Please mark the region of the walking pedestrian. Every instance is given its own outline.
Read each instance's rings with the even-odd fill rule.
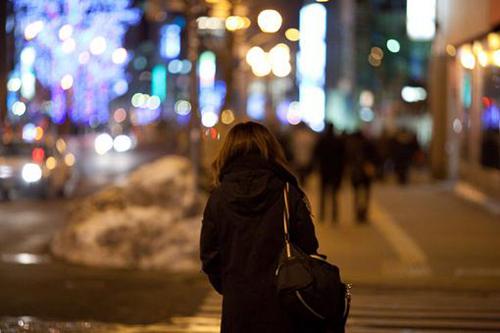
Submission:
[[[286,183],[290,184],[289,196],[291,212],[290,229],[292,241],[308,254],[316,253],[318,246],[307,198],[299,187],[296,179],[288,170],[282,149],[277,141],[266,127],[254,122],[236,124],[230,131],[213,165],[215,187],[208,200],[203,216],[200,246],[202,269],[207,275],[212,285],[223,297],[221,333],[252,333],[325,332],[325,328],[309,323],[301,322],[289,315],[280,306],[274,284],[275,272],[284,243],[282,218],[284,205],[283,192]]]
[[[332,222],[338,222],[339,211],[338,206],[338,194],[341,184],[343,174],[345,154],[344,142],[339,136],[335,135],[333,124],[328,123],[323,134],[319,139],[314,150],[314,160],[319,169],[320,177],[320,212],[319,216],[321,221],[324,221],[325,217],[325,211],[328,193],[331,192],[332,198]]]
[[[357,131],[350,136],[348,144],[349,165],[351,182],[354,194],[354,206],[356,221],[359,223],[366,223],[368,218],[368,211],[369,207],[372,181],[376,173],[375,164],[376,166],[376,156],[374,147],[368,140],[361,131]]]
[[[292,155],[292,166],[298,177],[299,183],[301,186],[305,186],[305,183],[312,169],[312,157],[317,138],[317,135],[303,122],[302,122],[292,128],[289,142]]]
[[[407,128],[401,128],[396,134],[393,145],[393,152],[394,168],[397,178],[399,185],[406,185],[409,180],[409,175],[410,169],[414,156],[418,149],[418,143],[415,134],[410,132]]]

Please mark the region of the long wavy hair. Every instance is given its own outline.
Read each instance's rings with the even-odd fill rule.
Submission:
[[[212,164],[213,182],[214,186],[220,185],[221,173],[225,166],[232,160],[237,157],[252,153],[257,154],[266,160],[277,164],[289,171],[283,149],[281,145],[272,133],[264,126],[258,123],[249,121],[238,124],[231,128],[216,158]]]

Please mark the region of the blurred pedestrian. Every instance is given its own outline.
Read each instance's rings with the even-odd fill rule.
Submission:
[[[376,147],[378,160],[377,167],[377,172],[376,172],[378,180],[384,181],[388,172],[390,171],[392,163],[391,154],[391,146],[392,138],[387,129],[383,129],[382,133],[376,142]]]
[[[317,136],[303,121],[297,125],[293,127],[290,136],[289,142],[292,155],[292,166],[299,179],[299,185],[304,186],[307,178],[311,172],[312,168],[312,157],[317,138]]]
[[[297,180],[288,170],[282,149],[277,141],[267,128],[255,122],[239,123],[231,129],[213,165],[215,187],[209,198],[204,212],[200,243],[200,251],[203,271],[207,274],[212,285],[223,297],[221,332],[251,333],[324,332],[323,328],[299,321],[285,312],[280,306],[274,284],[275,272],[284,243],[284,237],[282,220],[284,207],[283,192],[286,183],[290,184],[290,201],[291,212],[290,229],[292,241],[308,254],[316,253],[318,246],[307,198],[298,185]]]
[[[345,154],[344,142],[339,136],[335,135],[333,124],[329,123],[326,127],[324,132],[317,142],[314,152],[314,162],[318,167],[320,175],[320,218],[323,222],[325,218],[325,208],[328,192],[331,192],[332,198],[332,222],[338,222],[339,211],[338,210],[338,192],[340,188],[343,174]]]
[[[398,183],[401,185],[406,185],[409,180],[409,175],[411,164],[413,160],[415,153],[418,151],[419,147],[415,134],[410,132],[407,128],[402,128],[396,133],[393,144],[393,154],[394,170],[396,174]]]
[[[351,182],[354,193],[354,208],[356,221],[359,223],[363,223],[367,222],[371,190],[371,184],[376,174],[375,166],[377,161],[375,149],[373,145],[360,130],[349,136],[347,148]]]

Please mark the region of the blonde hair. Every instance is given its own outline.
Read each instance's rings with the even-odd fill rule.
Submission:
[[[256,154],[268,161],[276,163],[288,170],[285,155],[282,147],[273,134],[264,126],[258,123],[249,121],[235,125],[229,132],[216,158],[212,164],[213,181],[215,186],[219,185],[222,170],[230,161],[237,157],[252,153]]]

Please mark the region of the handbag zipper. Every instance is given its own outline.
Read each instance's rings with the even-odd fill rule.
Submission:
[[[306,303],[299,291],[295,291],[296,294],[298,298],[305,307],[314,315],[319,318],[323,320],[326,318],[324,317],[318,313],[310,306]]]

